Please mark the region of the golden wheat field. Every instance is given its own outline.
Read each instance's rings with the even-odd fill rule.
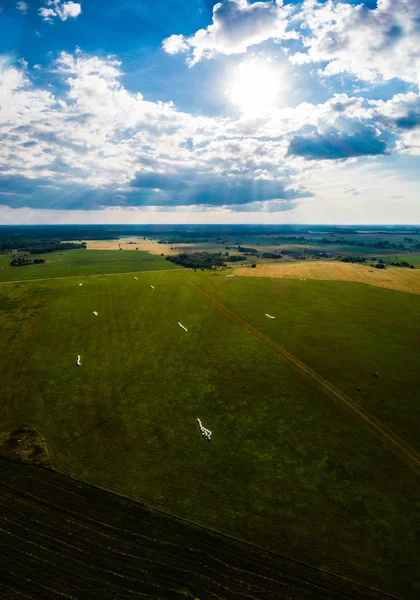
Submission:
[[[325,262],[317,261],[259,265],[255,268],[243,267],[235,268],[235,275],[244,276],[298,279],[332,280],[339,281],[352,281],[416,294],[420,294],[420,270],[395,267],[388,267],[384,270],[365,265],[332,261]]]

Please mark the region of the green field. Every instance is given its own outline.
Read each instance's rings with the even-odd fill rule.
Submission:
[[[419,318],[420,298],[412,294],[349,282],[306,281],[239,277],[214,279],[218,285],[212,289],[220,300],[254,324],[257,328],[293,353],[341,390],[353,398],[420,451],[419,425],[420,421],[420,407],[418,400],[420,348],[420,323]],[[275,316],[275,321],[265,318],[266,312]],[[372,377],[374,370],[380,374],[379,379]]]
[[[129,274],[87,279],[81,288],[74,279],[1,285],[0,290],[0,368],[1,422],[5,432],[23,423],[35,427],[45,436],[52,462],[59,471],[273,551],[403,598],[418,598],[419,507],[418,476],[370,426],[328,396],[313,379],[304,376],[202,296],[190,282],[243,317],[266,336],[280,344],[366,408],[415,446],[418,409],[414,395],[420,379],[416,370],[420,358],[418,321],[420,297],[351,283],[233,278],[189,271],[143,273],[136,282]],[[199,436],[196,417],[214,433],[210,444]],[[102,268],[93,262],[85,267],[93,273]],[[373,379],[370,371],[380,371],[380,380]],[[76,355],[81,354],[82,368],[76,366]],[[276,321],[265,318],[265,313],[276,314]],[[178,327],[178,320],[188,328],[188,334]]]
[[[0,282],[49,278],[135,272],[176,268],[173,264],[161,257],[152,255],[146,252],[133,251],[93,250],[68,250],[61,253],[57,252],[39,255],[28,255],[29,259],[41,258],[47,261],[43,264],[15,267],[9,267],[12,258],[12,254],[0,254]]]

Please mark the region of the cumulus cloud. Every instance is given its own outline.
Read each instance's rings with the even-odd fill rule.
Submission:
[[[261,43],[271,38],[289,38],[292,34],[286,32],[287,18],[292,8],[283,6],[283,0],[250,3],[246,0],[225,0],[214,5],[212,24],[205,29],[200,29],[193,36],[173,35],[163,40],[163,47],[166,52],[173,54],[184,52],[188,53],[188,61],[191,66],[202,59],[210,58],[218,54],[237,54],[244,53],[248,47]]]
[[[62,52],[44,72],[54,72],[49,85],[42,87],[22,63],[11,64],[6,58],[0,59],[0,165],[0,181],[1,203],[16,207],[30,206],[42,208],[97,209],[107,206],[174,208],[195,206],[221,207],[235,211],[240,207],[259,207],[263,210],[289,210],[313,193],[303,180],[319,160],[342,161],[363,156],[380,156],[389,151],[416,152],[417,141],[406,136],[415,134],[418,104],[414,95],[401,95],[385,103],[339,94],[320,104],[302,103],[295,107],[273,110],[272,114],[254,118],[206,117],[182,112],[171,103],[146,101],[141,93],[130,92],[122,83],[123,69],[119,60],[112,56],[104,57],[90,56],[77,49],[73,54]]]
[[[315,0],[305,0],[297,4],[284,6],[282,0],[250,3],[246,0],[224,0],[214,6],[212,22],[206,29],[201,29],[188,38],[180,34],[172,35],[163,41],[163,49],[170,54],[186,53],[188,63],[192,65],[203,59],[208,59],[218,54],[238,54],[246,52],[248,48],[271,39],[284,46],[291,62],[296,65],[312,63],[320,65],[320,72],[327,77],[344,73],[372,83],[399,78],[408,83],[419,85],[420,53],[420,2],[416,0],[378,0],[375,8],[364,3],[350,3],[345,0],[329,0],[322,2]],[[288,43],[294,39],[293,46]]]
[[[376,9],[369,9],[362,3],[354,5],[338,0],[329,0],[323,5],[314,0],[307,0],[299,13],[294,16],[294,24],[304,24],[303,37],[304,50],[292,55],[291,60],[296,64],[327,62],[322,74],[329,76],[344,73],[349,73],[361,79],[373,82],[379,80],[389,81],[396,77],[411,83],[418,84],[418,63],[420,59],[420,3],[416,0],[378,0]]]
[[[285,182],[280,179],[272,179],[261,176],[253,177],[246,174],[214,174],[208,170],[199,172],[194,169],[179,168],[173,172],[159,173],[142,172],[137,174],[131,185],[148,191],[152,190],[163,195],[162,203],[164,203],[165,194],[169,204],[178,206],[187,205],[206,205],[221,206],[242,205],[269,200],[294,200],[312,195],[306,190],[293,189],[287,188]],[[152,198],[149,203],[156,202],[156,198]]]
[[[398,136],[397,149],[400,151],[407,152],[413,155],[420,155],[420,96],[412,92],[405,94],[397,94],[388,101],[376,100],[369,101],[373,109],[373,118],[379,123],[383,123],[383,126],[395,131]]]
[[[38,14],[42,17],[44,21],[51,23],[57,18],[62,21],[65,21],[69,18],[76,18],[82,13],[81,4],[72,1],[62,2],[62,0],[47,0],[45,7],[41,7],[38,11]],[[26,3],[18,3],[22,5]]]
[[[18,1],[16,5],[17,10],[25,14],[28,12],[29,8],[30,5],[26,2],[22,1]]]
[[[189,206],[194,205],[225,206],[272,200],[294,200],[311,193],[293,184],[293,178],[286,174],[279,163],[286,152],[283,141],[265,143],[236,131],[231,120],[194,116],[178,111],[172,103],[147,102],[140,93],[131,93],[121,83],[121,63],[113,57],[101,58],[77,51],[73,54],[61,53],[51,67],[62,83],[54,93],[34,86],[28,73],[20,66],[12,66],[4,58],[0,63],[0,100],[4,108],[0,122],[0,161],[2,165],[0,192],[16,191],[18,195],[7,197],[7,203],[22,207],[22,202],[46,208],[57,202],[63,207],[99,208],[103,206]],[[232,128],[230,135],[226,135],[229,124]]]

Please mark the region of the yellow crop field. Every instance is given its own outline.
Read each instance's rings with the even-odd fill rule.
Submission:
[[[120,246],[124,250],[134,250],[137,248],[141,251],[145,251],[155,255],[168,254],[175,254],[181,251],[177,246],[183,246],[181,245],[160,244],[155,240],[144,240],[134,237],[127,238],[123,238],[112,240],[86,240],[88,250],[119,250]],[[175,248],[171,251],[171,247]]]
[[[240,267],[235,270],[234,274],[240,276],[267,277],[273,278],[351,281],[402,291],[415,294],[420,294],[420,270],[395,267],[388,267],[384,270],[361,264],[347,263],[336,261],[311,261],[305,262],[301,262],[257,265],[257,268]]]

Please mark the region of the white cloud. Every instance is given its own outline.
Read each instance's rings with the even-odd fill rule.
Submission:
[[[398,125],[398,117],[410,116],[417,105],[415,95],[405,95],[383,104],[340,94],[321,104],[302,103],[295,108],[277,109],[262,118],[224,118],[196,116],[180,111],[171,103],[146,101],[140,93],[133,93],[124,87],[121,63],[114,57],[89,56],[79,50],[72,54],[62,52],[49,69],[60,79],[57,88],[36,86],[31,80],[32,71],[0,59],[0,134],[2,141],[0,148],[0,192],[15,193],[15,197],[2,195],[2,203],[17,208],[24,206],[75,209],[125,206],[179,210],[175,207],[211,206],[233,211],[247,210],[264,212],[294,210],[317,188],[314,182],[319,173],[341,169],[333,159],[374,153],[362,146],[367,142],[381,152],[387,135],[399,140],[398,150],[407,151],[406,135],[415,131]],[[314,160],[322,156],[326,161],[308,160],[308,150],[286,158],[292,140],[297,137],[299,148],[307,144]],[[352,144],[353,152],[337,153],[334,144]],[[355,186],[350,177],[343,189]],[[321,144],[327,144],[328,154],[322,151]]]
[[[81,4],[70,1],[66,2],[62,2],[62,0],[47,0],[46,7],[42,7],[38,10],[38,14],[47,22],[52,23],[55,18],[59,18],[61,21],[65,21],[69,18],[75,18],[82,13]]]
[[[412,92],[405,94],[396,94],[394,97],[387,101],[376,100],[369,103],[373,108],[373,116],[377,122],[381,121],[388,127],[395,130],[399,137],[397,148],[400,152],[404,152],[413,155],[420,155],[420,96]]]
[[[420,61],[420,0],[378,0],[376,9],[369,9],[363,3],[355,4],[342,0],[328,0],[324,3],[317,0],[306,0],[296,5],[283,6],[283,0],[251,3],[246,0],[224,0],[214,6],[212,23],[205,29],[198,30],[193,36],[173,35],[163,41],[163,49],[170,54],[187,53],[187,63],[192,65],[203,59],[208,59],[218,54],[244,54],[250,47],[271,39],[284,46],[291,62],[296,65],[315,63],[320,65],[322,74],[327,77],[344,74],[373,83],[399,78],[408,83],[419,85]],[[296,40],[292,49],[287,41],[291,39]],[[300,50],[296,51],[296,43],[300,44]]]
[[[188,51],[190,46],[187,42],[185,37],[182,35],[172,35],[164,40],[163,40],[162,44],[165,51],[169,54],[175,54],[183,52]]]
[[[30,6],[29,3],[23,1],[19,1],[16,6],[17,10],[25,14],[28,12]]]
[[[201,29],[191,36],[173,35],[163,41],[163,47],[165,51],[171,54],[182,52],[189,52],[188,63],[192,65],[203,59],[210,58],[218,54],[238,54],[246,52],[248,47],[261,43],[271,38],[283,38],[293,35],[286,33],[287,17],[291,11],[290,7],[283,7],[283,0],[250,3],[246,0],[224,0],[213,7],[213,22],[205,29]]]
[[[411,83],[418,83],[418,62],[420,58],[420,2],[416,0],[378,0],[377,8],[373,10],[369,9],[363,4],[352,5],[338,0],[329,0],[324,4],[320,4],[315,0],[305,0],[301,11],[294,17],[293,23],[297,26],[304,22],[303,39],[304,51],[291,55],[291,60],[296,64],[327,62],[322,74],[330,76],[342,73],[348,73],[361,79],[373,82],[380,80],[389,81],[396,77]]]

